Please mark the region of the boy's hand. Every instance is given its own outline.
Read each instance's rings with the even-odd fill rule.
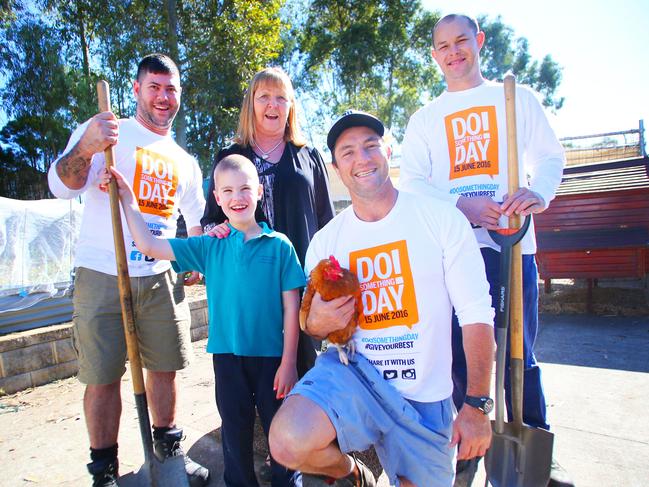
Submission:
[[[202,278],[202,274],[196,271],[190,271],[192,272],[187,272],[183,274],[183,284],[186,286],[190,286],[195,284],[199,282]]]
[[[136,199],[133,191],[131,187],[124,177],[115,167],[111,167],[110,170],[117,184],[118,189],[119,197],[123,205],[130,205],[136,203]]]
[[[288,364],[282,361],[275,375],[273,389],[276,393],[276,399],[283,399],[291,390],[297,381],[297,370],[295,364]]]
[[[99,190],[105,193],[108,193],[108,186],[110,182],[111,178],[111,176],[108,170],[104,167],[101,171],[99,175],[98,186]]]
[[[207,235],[213,237],[220,239],[226,238],[230,234],[231,230],[228,224],[227,218],[224,222],[211,228],[210,230],[206,232]]]

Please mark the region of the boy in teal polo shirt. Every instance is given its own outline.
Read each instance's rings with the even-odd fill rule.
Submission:
[[[137,248],[145,255],[159,259],[175,260],[179,268],[197,270],[205,275],[208,303],[209,331],[207,351],[213,354],[217,405],[222,421],[222,436],[225,465],[224,478],[226,485],[257,485],[253,465],[252,440],[256,406],[266,436],[271,421],[283,398],[297,381],[296,356],[298,337],[299,288],[305,286],[305,279],[294,248],[286,236],[272,230],[264,223],[257,223],[254,216],[257,203],[263,193],[255,167],[251,161],[240,155],[230,155],[218,163],[214,174],[215,186],[214,196],[228,218],[231,232],[228,238],[220,239],[204,236],[185,239],[159,239],[153,236],[142,218],[133,191],[118,171],[113,169],[126,219]],[[271,460],[272,487],[288,486],[289,471]]]

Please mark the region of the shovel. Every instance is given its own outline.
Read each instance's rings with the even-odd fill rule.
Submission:
[[[136,474],[128,474],[120,478],[118,484],[123,487],[189,487],[188,479],[185,471],[184,458],[180,456],[171,457],[161,462],[154,456],[150,419],[149,419],[146,395],[132,304],[130,281],[128,271],[119,202],[118,189],[115,179],[111,178],[109,186],[109,194],[116,260],[118,284],[123,323],[134,391],[135,401],[144,451],[145,463]],[[100,80],[97,85],[99,108],[101,112],[110,111],[109,83]],[[114,166],[114,148],[111,146],[105,150],[106,169]]]
[[[522,422],[523,384],[522,279],[522,261],[520,245],[515,245],[523,236],[529,225],[530,217],[526,217],[524,225],[516,232],[520,218],[512,214],[509,225],[515,232],[509,230],[507,235],[489,230],[490,235],[501,247],[501,264],[499,304],[499,317],[497,325],[496,390],[496,419],[493,423],[494,432],[491,445],[484,459],[488,481],[495,487],[546,487],[549,480],[553,445],[553,434],[543,429],[529,427]],[[511,195],[518,190],[519,184],[515,102],[515,77],[509,73],[504,80],[507,122],[508,158],[508,191]],[[505,366],[505,354],[510,300],[506,287],[511,284],[511,346],[510,369],[512,393],[513,422],[504,423],[505,404],[503,395]],[[512,244],[512,235],[518,236]]]

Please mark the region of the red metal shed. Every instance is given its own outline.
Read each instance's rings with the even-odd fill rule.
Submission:
[[[535,216],[536,233],[538,246],[537,257],[540,275],[545,281],[545,290],[549,293],[551,278],[587,278],[591,288],[598,278],[644,277],[649,269],[649,160],[646,156],[625,160],[570,166],[565,169],[563,178],[555,199],[546,211]]]

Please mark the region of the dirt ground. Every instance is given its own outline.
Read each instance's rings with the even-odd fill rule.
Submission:
[[[647,372],[649,368],[646,355],[649,308],[643,282],[602,282],[593,292],[595,313],[603,316],[585,315],[586,282],[558,281],[553,284],[554,292],[546,295],[540,282],[540,308],[543,315],[537,350],[543,369],[548,405],[555,434],[555,448],[561,461],[579,485],[620,485],[638,487],[647,485],[647,424],[641,412],[646,409]],[[76,379],[71,378],[0,398],[0,463],[3,467],[0,486],[14,487],[25,485],[72,486],[87,485],[87,439],[81,406],[83,388]],[[219,440],[220,420],[213,402],[213,383],[210,358],[204,353],[197,353],[194,363],[180,374],[184,393],[180,396],[179,419],[187,435],[186,446],[188,453],[217,473],[209,487],[224,487],[222,453]],[[120,453],[124,473],[136,469],[142,464],[142,452],[134,404],[125,388],[123,424],[120,434]],[[257,431],[255,447],[257,468],[262,463],[267,449],[263,435]],[[205,298],[205,286],[187,287],[188,298],[193,301]],[[377,476],[382,470],[371,451],[361,456]],[[484,485],[485,472],[481,468],[475,485]],[[384,473],[379,479],[379,487],[388,487]],[[202,350],[206,344],[203,340],[195,349]],[[127,373],[123,382],[131,382]]]
[[[185,286],[185,294],[189,301],[196,301],[205,298],[206,294],[205,293],[205,284],[196,284],[191,286]]]

